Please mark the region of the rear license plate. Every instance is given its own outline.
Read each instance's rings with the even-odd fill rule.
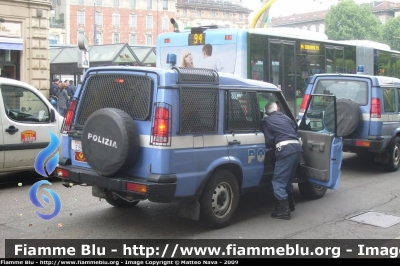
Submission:
[[[81,141],[76,140],[72,140],[71,143],[71,149],[77,151],[82,151],[82,148]]]

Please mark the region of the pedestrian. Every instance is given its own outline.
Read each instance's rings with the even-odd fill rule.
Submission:
[[[261,128],[265,138],[265,144],[267,148],[275,149],[275,165],[272,183],[274,195],[277,201],[275,209],[271,214],[271,217],[281,219],[290,220],[291,212],[295,210],[295,204],[293,196],[293,186],[292,182],[294,178],[300,161],[302,157],[302,146],[297,133],[298,126],[293,120],[284,114],[278,111],[278,105],[274,102],[270,102],[265,107],[266,117],[264,117],[261,124]]]
[[[67,88],[68,95],[70,100],[72,100],[73,97],[77,88],[73,83],[73,80],[71,80],[70,79],[69,84]]]
[[[58,110],[57,107],[57,98],[58,100],[59,85],[60,81],[57,77],[55,80],[54,78],[50,86],[49,95],[49,100],[56,109]]]
[[[67,87],[65,83],[61,83],[60,86],[58,96],[58,100],[57,102],[58,106],[58,110],[61,116],[62,115],[64,117],[68,108],[68,94],[66,88]]]

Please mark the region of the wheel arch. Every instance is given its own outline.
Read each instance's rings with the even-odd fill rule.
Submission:
[[[234,175],[238,182],[240,192],[242,190],[243,176],[243,172],[241,168],[238,164],[232,163],[226,163],[224,164],[218,165],[218,166],[210,170],[205,177],[204,177],[196,191],[196,198],[200,198],[207,183],[213,174],[215,172],[219,170],[224,169],[230,171]]]

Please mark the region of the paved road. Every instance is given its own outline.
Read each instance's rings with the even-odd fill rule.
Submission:
[[[248,195],[242,198],[238,210],[232,224],[228,227],[217,230],[206,229],[196,222],[177,216],[178,204],[159,204],[146,201],[139,203],[134,209],[117,209],[107,203],[91,196],[91,188],[79,186],[64,188],[58,179],[51,180],[53,190],[58,193],[62,203],[61,213],[54,219],[47,221],[40,219],[35,212],[39,210],[32,204],[28,195],[31,185],[39,179],[34,173],[13,175],[0,179],[4,183],[0,184],[0,258],[5,256],[5,239],[326,239],[394,239],[400,235],[400,223],[386,228],[352,221],[350,218],[372,210],[383,215],[384,219],[378,223],[382,224],[390,220],[385,214],[393,215],[395,219],[400,219],[400,172],[390,173],[383,171],[378,164],[362,162],[354,154],[344,154],[341,183],[338,190],[329,192],[321,199],[307,202],[301,198],[296,187],[295,196],[297,202],[296,211],[292,213],[292,219],[288,221],[279,220],[270,218],[270,213],[274,207],[272,192]]]

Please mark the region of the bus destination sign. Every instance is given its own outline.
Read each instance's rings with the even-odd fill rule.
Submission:
[[[302,50],[311,51],[320,51],[320,46],[319,44],[305,43],[301,43],[300,45],[300,49]]]
[[[188,44],[189,46],[194,45],[203,45],[205,44],[205,40],[206,34],[204,33],[190,33],[188,37]]]

